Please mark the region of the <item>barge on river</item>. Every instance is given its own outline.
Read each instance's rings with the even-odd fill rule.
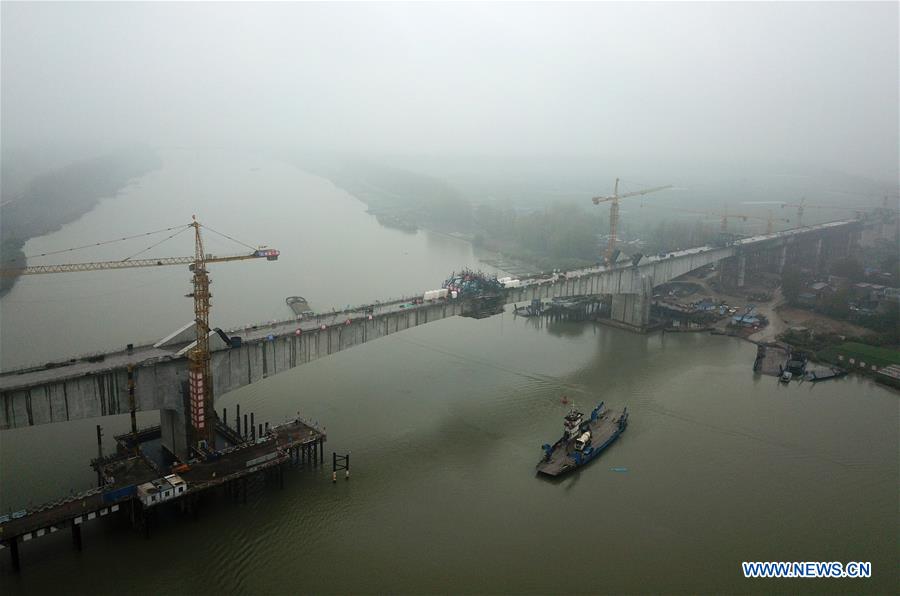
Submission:
[[[626,407],[621,412],[605,409],[602,401],[591,413],[590,418],[585,420],[583,414],[573,408],[565,417],[563,436],[552,445],[543,444],[544,456],[536,467],[538,473],[553,476],[558,476],[588,463],[614,442],[627,426],[628,415]]]

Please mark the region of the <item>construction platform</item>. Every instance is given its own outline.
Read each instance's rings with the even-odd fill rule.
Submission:
[[[20,567],[19,553],[20,543],[65,529],[71,529],[75,548],[81,550],[81,524],[123,510],[128,510],[133,524],[149,535],[149,518],[154,508],[165,503],[177,501],[192,509],[203,492],[223,486],[234,495],[242,490],[246,502],[246,484],[249,477],[262,473],[276,475],[282,487],[284,464],[319,465],[324,463],[325,431],[310,422],[298,418],[258,433],[243,435],[221,423],[217,423],[217,444],[224,447],[185,462],[161,459],[158,446],[160,430],[158,426],[118,436],[116,454],[95,458],[91,463],[98,475],[98,487],[28,510],[23,510],[0,517],[0,549],[10,549],[13,570],[18,571]]]

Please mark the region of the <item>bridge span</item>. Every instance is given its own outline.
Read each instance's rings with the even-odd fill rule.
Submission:
[[[52,362],[40,367],[7,371],[0,374],[0,430],[130,412],[129,368],[133,379],[135,411],[160,410],[164,444],[178,455],[187,450],[184,386],[187,379],[187,353],[192,326],[156,344],[86,358]],[[704,246],[656,256],[620,260],[613,266],[582,269],[552,278],[525,279],[522,287],[507,289],[501,301],[506,304],[559,297],[594,295],[612,295],[611,319],[639,331],[648,323],[653,288],[704,266],[719,262],[724,284],[739,286],[755,262],[774,262],[779,271],[794,255],[821,260],[826,254],[846,253],[854,244],[863,225],[857,219],[806,227],[742,239],[726,246]],[[468,314],[479,305],[467,298],[414,304],[406,299],[348,311],[329,313],[227,331],[225,335],[241,337],[241,344],[231,348],[223,341],[211,341],[213,385],[217,396],[339,351],[414,327],[454,316]]]

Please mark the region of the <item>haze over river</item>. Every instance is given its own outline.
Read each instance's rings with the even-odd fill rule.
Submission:
[[[862,378],[785,386],[751,372],[755,346],[735,339],[697,334],[639,335],[587,323],[542,324],[508,314],[480,320],[457,318],[436,322],[325,358],[219,398],[216,406],[255,412],[256,420],[277,422],[298,412],[327,426],[327,452],[352,453],[353,478],[332,485],[329,468],[286,473],[285,489],[253,483],[246,507],[221,496],[208,500],[198,520],[163,514],[148,542],[129,529],[125,518],[86,524],[83,553],[73,552],[66,531],[21,545],[22,576],[12,576],[5,551],[0,559],[4,593],[72,592],[133,593],[238,591],[243,593],[460,592],[520,593],[821,591],[890,592],[899,585],[897,520],[900,461],[898,394]],[[175,150],[163,152],[164,166],[56,233],[29,241],[24,250],[30,255],[187,223],[194,212],[204,224],[251,244],[264,243],[283,251],[279,262],[251,261],[213,266],[213,324],[227,327],[289,316],[284,297],[299,293],[320,311],[439,287],[451,270],[478,263],[469,243],[423,231],[413,234],[382,228],[357,200],[326,181],[279,162],[226,152]],[[24,277],[0,303],[2,369],[158,339],[192,318],[186,266]],[[94,424],[103,424],[108,450],[113,435],[129,428],[127,416],[0,432],[1,510],[35,505],[96,481],[87,461],[96,454]],[[599,460],[557,482],[534,477],[541,444],[559,438],[566,409],[564,394],[586,412],[599,401],[631,411],[629,430]],[[866,580],[744,580],[741,561],[872,561],[873,578]],[[155,242],[150,239],[78,252],[52,262],[123,258]],[[146,255],[172,256],[193,254],[188,231]],[[230,254],[250,251],[206,232],[207,253]],[[140,424],[155,424],[156,413],[143,413]]]

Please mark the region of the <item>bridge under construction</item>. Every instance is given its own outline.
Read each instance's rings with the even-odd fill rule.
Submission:
[[[324,431],[299,418],[271,428],[244,418],[242,432],[240,411],[230,427],[226,411],[218,417],[212,400],[243,386],[349,348],[417,326],[460,315],[480,318],[502,312],[504,305],[556,299],[593,299],[610,296],[610,319],[616,325],[639,332],[647,330],[654,287],[711,264],[717,264],[723,286],[742,287],[749,272],[762,267],[780,270],[793,261],[823,263],[828,259],[847,255],[858,241],[865,223],[859,220],[848,220],[760,235],[717,246],[705,246],[658,255],[626,257],[612,253],[605,265],[517,280],[504,286],[493,279],[491,296],[443,291],[326,314],[314,313],[262,325],[224,330],[208,326],[208,289],[197,278],[197,262],[216,262],[209,254],[191,260],[198,318],[152,345],[128,346],[122,350],[0,373],[0,430],[131,412],[132,432],[118,437],[119,453],[94,460],[99,487],[0,522],[0,546],[10,549],[14,568],[19,568],[19,543],[69,527],[76,549],[81,545],[80,525],[128,506],[134,524],[148,531],[153,497],[178,500],[182,508],[193,508],[200,493],[219,486],[232,496],[246,489],[247,478],[260,474],[281,478],[285,462],[324,462]],[[134,413],[156,410],[161,414],[159,426],[138,431]],[[277,251],[269,250],[218,259],[277,258]],[[339,460],[349,476],[349,457],[333,455],[335,475]],[[165,456],[158,462],[143,446],[151,444]]]
[[[185,454],[189,445],[185,429],[189,418],[184,406],[184,385],[187,381],[189,353],[196,347],[196,323],[191,323],[156,343],[83,358],[68,359],[33,368],[7,371],[0,375],[0,429],[12,428],[127,413],[133,409],[140,411],[160,410],[164,444],[175,454]],[[724,286],[741,287],[748,272],[766,263],[780,269],[794,259],[821,261],[828,256],[847,254],[859,237],[863,224],[856,219],[782,231],[743,239],[726,246],[706,246],[634,260],[623,258],[615,263],[542,278],[523,279],[520,287],[503,289],[500,301],[505,304],[563,297],[608,295],[612,297],[611,319],[626,328],[642,331],[648,324],[653,288],[707,265],[718,263]],[[289,319],[251,327],[208,332],[211,378],[216,396],[351,347],[444,318],[470,314],[481,307],[476,300],[463,297],[418,302],[408,299],[374,304],[366,308]]]

